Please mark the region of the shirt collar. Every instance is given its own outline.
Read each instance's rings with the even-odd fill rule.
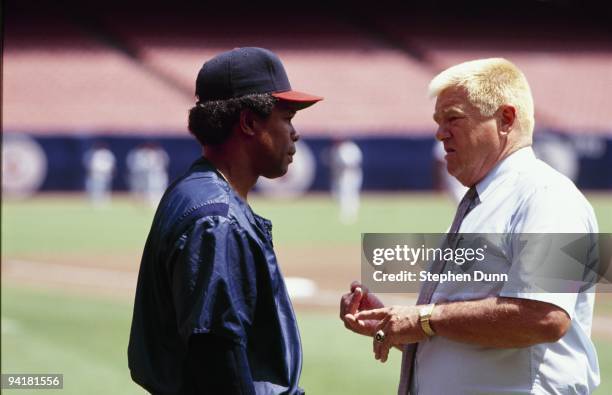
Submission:
[[[536,158],[533,149],[530,147],[525,147],[516,151],[495,165],[489,172],[480,182],[476,184],[476,188],[480,201],[486,200],[487,195],[494,191],[496,186],[497,186],[508,176],[514,172],[532,163]]]
[[[202,156],[192,164],[192,167],[199,167],[203,169],[214,173],[219,183],[223,184],[228,192],[242,209],[250,223],[255,226],[262,228],[266,231],[271,241],[272,233],[272,222],[269,220],[255,213],[247,202],[242,199],[233,189],[225,177],[206,157]]]

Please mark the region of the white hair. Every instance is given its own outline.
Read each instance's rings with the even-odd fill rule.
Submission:
[[[447,88],[456,87],[464,88],[471,103],[479,109],[483,116],[492,116],[503,104],[510,104],[516,107],[518,122],[522,134],[531,137],[534,125],[534,105],[530,87],[524,74],[511,62],[502,58],[489,58],[469,61],[448,68],[433,78],[429,85],[429,97],[436,97]]]

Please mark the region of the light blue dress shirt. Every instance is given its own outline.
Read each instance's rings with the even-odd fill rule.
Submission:
[[[526,348],[501,349],[456,342],[438,335],[420,343],[417,350],[411,394],[428,395],[452,394],[456,395],[497,394],[590,394],[600,382],[596,351],[590,338],[595,294],[591,292],[579,293],[546,293],[522,292],[517,284],[482,283],[466,290],[459,282],[445,282],[436,288],[432,301],[455,301],[499,296],[529,299],[547,302],[563,308],[571,318],[571,327],[558,342],[537,344]],[[530,233],[598,233],[598,225],[591,205],[570,180],[535,157],[533,150],[529,147],[517,151],[495,166],[476,187],[481,202],[464,218],[459,231],[463,233],[492,233],[507,234]],[[501,245],[503,253],[497,262],[486,262],[492,265],[519,265],[515,256],[516,246],[512,242]]]

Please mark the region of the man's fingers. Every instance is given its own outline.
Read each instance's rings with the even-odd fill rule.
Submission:
[[[340,301],[340,319],[344,321],[344,316],[347,314],[354,314],[358,312],[360,306],[363,299],[364,294],[359,282],[355,281],[351,284],[351,293],[343,295]]]
[[[339,314],[340,319],[344,321],[344,317],[346,313],[347,313],[346,308],[350,303],[350,298],[353,296],[350,294],[346,294],[341,297],[340,301],[340,305]]]
[[[382,343],[379,348],[380,357],[380,361],[383,363],[387,361],[389,352],[390,350],[390,343],[387,341],[386,341]]]
[[[362,291],[360,287],[356,287],[354,291],[351,296],[351,300],[349,305],[348,312],[350,314],[356,314],[360,305],[363,295]]]
[[[372,330],[371,323],[360,320],[355,319],[354,315],[348,314],[344,316],[344,323],[346,328],[354,332],[359,334],[368,336],[372,336]]]
[[[375,359],[381,360],[383,354],[383,350],[382,348],[384,344],[389,342],[388,326],[389,318],[387,317],[379,323],[375,329],[373,340],[373,351],[375,355]],[[377,341],[376,334],[381,330],[384,336],[382,341]]]
[[[379,345],[374,336],[373,345],[373,349],[372,349],[376,360],[377,359],[378,361],[378,349]]]
[[[355,289],[359,287],[360,289],[361,287],[362,293],[363,295],[367,295],[369,292],[368,288],[362,284],[358,281],[353,281],[350,286],[350,292],[354,292]]]
[[[375,334],[373,337],[373,352],[376,360],[377,359],[378,360],[380,342],[376,340],[376,333],[383,327],[380,325],[378,325],[376,329]]]
[[[364,321],[362,320],[357,320],[353,314],[346,314],[344,317],[344,321],[349,323],[353,328],[362,328],[366,325]]]
[[[389,349],[391,346],[391,340],[392,336],[391,332],[391,328],[388,324],[390,320],[390,316],[386,316],[388,317],[384,321],[384,326],[382,330],[385,334],[384,340],[380,344],[378,350],[378,358],[382,363],[386,362],[388,355]]]
[[[384,305],[376,295],[370,293],[364,292],[364,296],[362,299],[362,303],[360,307],[361,310],[366,310],[377,309],[385,307]]]
[[[344,317],[351,317],[349,318],[345,318],[344,323],[346,328],[352,331],[357,333],[361,333],[362,332],[362,328],[360,327],[361,321],[356,321],[353,316],[348,315]]]
[[[388,308],[379,308],[381,309],[365,310],[361,311],[356,314],[355,315],[355,319],[360,320],[370,320],[372,319],[377,320],[381,320],[387,317],[388,315]]]

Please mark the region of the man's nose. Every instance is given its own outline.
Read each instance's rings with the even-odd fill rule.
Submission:
[[[438,126],[435,136],[435,137],[438,141],[442,141],[449,138],[451,135],[449,131],[448,133],[448,130],[442,126]]]
[[[299,133],[294,129],[293,129],[291,134],[291,138],[293,142],[297,142],[300,138],[301,137]]]

